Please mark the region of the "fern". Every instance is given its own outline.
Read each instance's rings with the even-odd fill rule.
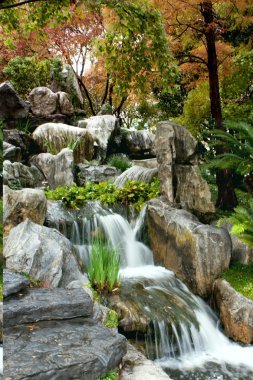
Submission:
[[[238,236],[239,240],[240,240],[245,243],[251,247],[253,247],[253,199],[250,199],[248,207],[238,206],[234,209],[234,213],[232,213],[229,217],[220,219],[217,226],[221,226],[224,221],[229,221],[232,225],[231,233],[237,236]]]

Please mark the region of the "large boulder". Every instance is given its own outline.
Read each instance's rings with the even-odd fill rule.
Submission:
[[[161,192],[167,199],[170,203],[174,203],[173,177],[174,167],[175,164],[191,164],[196,162],[196,153],[197,142],[187,130],[183,126],[167,121],[158,123],[156,131],[156,154],[158,166],[158,173],[161,185]]]
[[[54,189],[58,186],[73,186],[74,182],[74,178],[73,174],[74,168],[74,162],[73,151],[68,148],[66,148],[56,155],[53,155],[49,153],[42,153],[36,156],[34,156],[32,161],[35,166],[42,172],[50,188]]]
[[[215,281],[213,289],[213,298],[218,309],[220,318],[224,326],[226,335],[237,341],[247,344],[253,343],[253,299],[249,299],[245,297],[239,293],[235,291],[228,282],[224,280],[219,279]]]
[[[17,94],[14,88],[10,82],[7,81],[1,84],[0,85],[0,118],[7,119],[19,119],[26,118],[28,114],[30,106],[27,102],[23,101]]]
[[[69,240],[56,230],[41,226],[30,221],[31,220],[27,220],[12,229],[6,242],[4,249],[4,255],[6,262],[6,268],[12,271],[25,272],[32,278],[40,281],[44,287],[64,287],[74,280],[83,280],[83,276],[80,270],[73,247]]]
[[[12,163],[6,160],[3,164],[3,180],[4,184],[12,187],[21,188],[29,188],[42,187],[45,182],[45,178],[42,173],[37,167],[33,165],[29,167],[22,164],[23,163],[16,162]]]
[[[155,176],[157,176],[158,172],[157,173],[157,168],[154,168],[150,169],[143,166],[140,166],[134,165],[122,173],[115,181],[115,186],[119,188],[123,187],[125,184],[127,180],[134,181],[140,181],[148,183],[150,183]]]
[[[57,92],[58,100],[58,105],[60,113],[66,115],[72,115],[74,111],[72,104],[68,95],[66,92],[60,91],[61,92]]]
[[[3,132],[3,140],[8,143],[22,150],[21,151],[22,162],[25,163],[29,161],[29,158],[35,154],[41,153],[42,151],[39,146],[34,140],[31,136],[22,131],[16,130],[18,129],[8,130],[4,129]]]
[[[8,160],[12,162],[20,162],[21,160],[21,151],[20,147],[17,147],[4,141],[3,142],[3,160]]]
[[[16,226],[20,223],[27,219],[39,224],[43,225],[45,218],[47,210],[47,201],[43,191],[41,190],[33,189],[11,190],[8,186],[4,186],[3,198],[4,208],[3,222],[4,224],[4,233],[8,234],[12,228]]]
[[[113,137],[117,126],[117,120],[115,116],[111,115],[97,115],[99,116],[94,116],[87,119],[81,120],[78,123],[78,127],[86,129],[93,137],[97,142],[99,146],[98,153],[98,158],[104,161],[106,157],[107,153],[108,145],[110,141]]]
[[[94,140],[92,136],[89,131],[85,129],[63,124],[59,123],[47,123],[41,125],[34,131],[33,136],[34,139],[39,145],[44,152],[59,153],[62,149],[72,145],[76,143],[76,147],[74,150],[74,159],[76,164],[85,162],[86,160],[90,161],[93,157],[94,153]]]
[[[206,298],[211,293],[213,282],[218,278],[222,271],[228,268],[231,256],[231,240],[228,232],[223,229],[214,227],[200,223],[196,217],[184,210],[172,208],[160,199],[155,199],[148,202],[147,215],[147,225],[150,242],[154,255],[155,262],[164,266],[169,269],[173,270],[178,277],[189,286],[194,293]]]
[[[33,115],[37,116],[50,115],[56,113],[58,102],[58,98],[57,94],[53,93],[49,88],[45,87],[37,87],[33,89],[29,95],[29,100],[31,104],[31,110]]]
[[[105,165],[94,165],[80,164],[78,165],[77,166],[77,183],[80,187],[81,186],[85,185],[87,181],[90,181],[95,183],[99,183],[105,181],[114,181],[121,173],[122,172],[114,167]]]
[[[200,173],[197,165],[174,165],[173,174],[173,182],[174,186],[175,202],[180,204],[182,208],[183,208],[189,211],[192,211],[199,216],[203,215],[207,216],[207,214],[212,215],[215,213],[215,208],[212,202],[211,197],[211,193],[209,187],[207,183],[202,177]]]
[[[155,157],[155,136],[152,132],[145,130],[136,130],[138,131],[132,130],[122,129],[121,134],[120,151],[128,155],[129,157],[137,159],[144,159],[151,158]]]

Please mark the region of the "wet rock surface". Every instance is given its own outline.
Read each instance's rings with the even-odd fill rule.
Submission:
[[[224,280],[219,279],[215,281],[213,291],[213,295],[216,306],[218,309],[220,318],[224,326],[225,331],[226,335],[237,341],[247,344],[251,344],[253,341],[253,299],[246,298],[235,290],[228,282]]]
[[[184,210],[172,208],[160,199],[155,199],[148,202],[147,219],[148,233],[154,255],[155,262],[164,266],[169,269],[173,270],[178,277],[189,286],[190,289],[196,294],[205,297],[211,294],[213,281],[218,278],[222,271],[228,268],[231,256],[231,240],[228,232],[221,228],[217,228],[200,223],[196,217]]]
[[[29,289],[25,292],[9,299],[5,300],[4,305],[4,326],[9,327],[17,325],[46,320],[61,320],[79,317],[92,317],[93,307],[92,300],[89,295],[85,292],[84,288],[72,289],[44,289],[40,288],[38,289],[32,288],[34,289]]]
[[[28,279],[24,276],[18,273],[13,272],[6,269],[4,269],[3,272],[3,296],[6,297],[11,296],[9,295],[15,294],[25,289],[29,286],[30,283]]]

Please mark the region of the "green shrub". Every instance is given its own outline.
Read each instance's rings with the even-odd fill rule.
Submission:
[[[127,156],[122,155],[118,154],[119,155],[114,155],[109,158],[107,162],[108,164],[108,165],[112,166],[122,171],[123,172],[132,166],[131,162]]]
[[[232,214],[228,217],[222,218],[218,221],[218,226],[221,226],[224,221],[229,221],[232,225],[231,233],[235,235],[243,242],[249,245],[249,246],[253,247],[253,199],[249,199],[248,206],[237,206]]]
[[[118,279],[120,264],[120,257],[117,251],[111,248],[108,243],[106,243],[99,239],[95,239],[92,243],[92,250],[91,254],[90,261],[87,271],[88,277],[91,284],[98,292],[106,291],[111,292],[115,288],[119,286],[119,277]]]
[[[103,182],[96,184],[88,182],[85,187],[79,187],[75,185],[74,186],[64,187],[59,186],[54,190],[46,190],[45,192],[47,199],[60,200],[66,207],[77,208],[84,206],[85,202],[91,200],[100,200],[103,204],[110,205],[117,204],[115,203],[126,205],[133,205],[136,209],[140,210],[143,204],[150,199],[158,197],[160,193],[159,187],[159,180],[155,177],[150,184],[138,181],[126,181],[124,188],[117,189],[113,183],[107,182]]]
[[[243,265],[238,262],[232,264],[230,268],[222,274],[222,278],[229,282],[234,289],[239,292],[243,295],[248,298],[253,298],[253,264],[247,265]]]
[[[104,376],[99,378],[101,379],[98,380],[118,380],[120,379],[118,374],[114,371],[111,371],[109,372]]]

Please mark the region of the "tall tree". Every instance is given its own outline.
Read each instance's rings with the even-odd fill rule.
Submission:
[[[252,14],[252,7],[248,1],[239,0],[223,1],[208,0],[204,1],[196,0],[178,0],[177,2],[171,1],[154,0],[155,5],[161,9],[164,17],[168,34],[172,40],[172,45],[181,64],[187,62],[200,65],[206,69],[208,74],[210,96],[211,114],[217,128],[224,131],[221,102],[218,69],[219,62],[217,56],[217,41],[221,39],[223,33],[228,30],[236,13],[240,20]],[[237,201],[233,184],[233,172],[229,169],[225,170],[217,170],[216,176],[216,180],[218,188],[218,198],[216,204],[218,208],[229,209],[236,207]],[[216,151],[219,154],[224,152],[224,146],[217,146]],[[207,53],[203,56],[201,53],[203,45]]]

